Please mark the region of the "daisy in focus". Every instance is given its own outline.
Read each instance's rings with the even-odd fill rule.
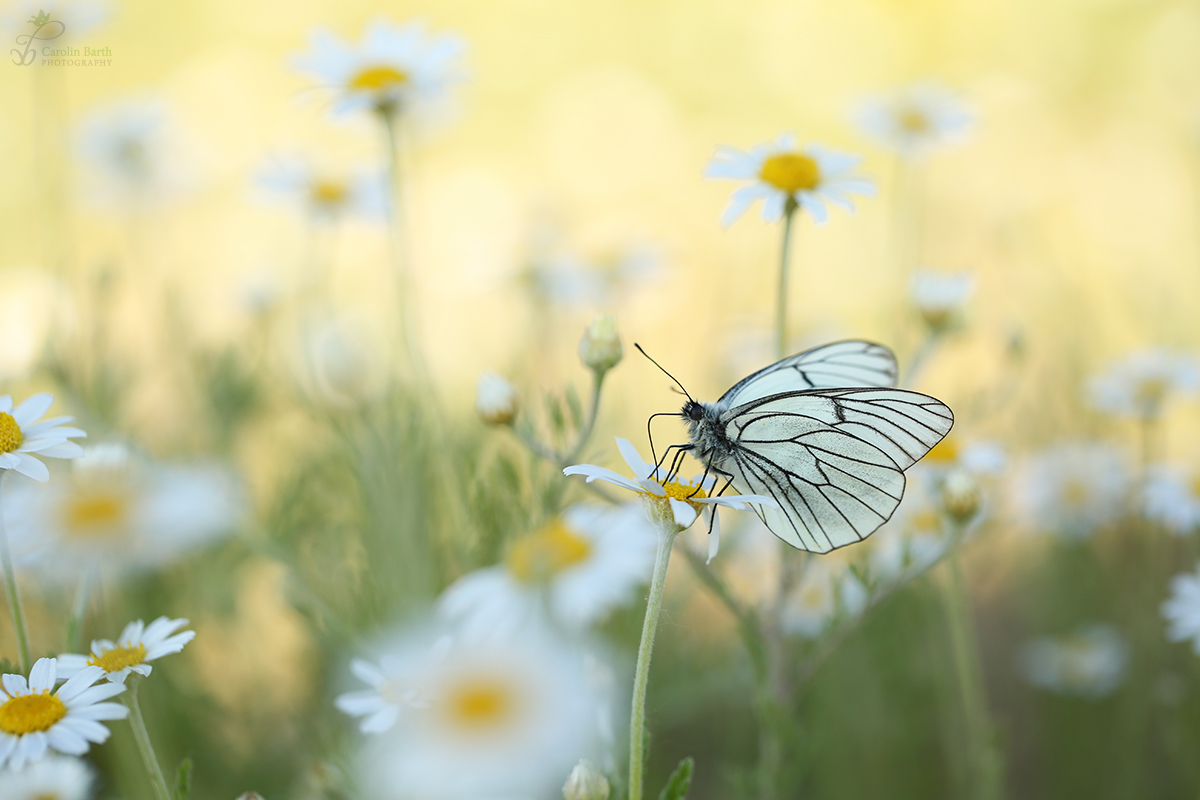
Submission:
[[[1161,613],[1168,623],[1167,638],[1172,641],[1191,640],[1194,651],[1200,656],[1200,564],[1194,572],[1175,576],[1170,583],[1171,596],[1161,605]]]
[[[537,531],[514,541],[503,563],[466,574],[447,589],[438,601],[439,613],[457,623],[467,635],[503,635],[536,622],[548,611],[556,622],[575,630],[602,619],[610,610],[631,600],[637,587],[650,580],[657,544],[656,529],[634,503],[614,508],[576,505]]]
[[[49,471],[37,456],[70,459],[83,455],[83,449],[69,439],[87,436],[85,432],[77,428],[63,426],[74,419],[66,416],[40,420],[53,402],[53,397],[45,393],[39,393],[27,399],[14,409],[11,395],[0,395],[0,470],[14,470],[42,483],[49,479]]]
[[[868,135],[904,156],[915,156],[923,154],[937,147],[963,138],[974,120],[974,116],[956,94],[944,87],[928,83],[919,83],[902,89],[889,96],[873,99],[863,102],[856,118],[860,128]]]
[[[777,222],[798,208],[807,211],[816,223],[823,224],[828,220],[827,202],[854,211],[851,194],[874,195],[874,183],[854,173],[861,157],[836,152],[818,145],[797,146],[794,136],[787,133],[774,142],[758,145],[746,152],[722,145],[706,168],[705,177],[751,181],[749,185],[735,191],[720,223],[726,227],[748,210],[755,201],[763,200],[762,217],[768,223]]]
[[[297,68],[313,75],[337,93],[332,107],[335,114],[367,109],[388,117],[410,113],[441,98],[452,84],[463,80],[465,75],[460,64],[465,48],[463,41],[456,36],[428,34],[420,22],[397,26],[377,20],[368,26],[362,43],[356,48],[324,30],[315,32],[311,38],[311,50],[296,60]]]
[[[74,675],[54,691],[58,678],[56,658],[41,658],[31,668],[28,683],[23,675],[7,674],[0,676],[3,688],[0,698],[0,769],[18,770],[28,762],[37,761],[51,751],[76,756],[86,753],[92,743],[104,743],[111,732],[100,721],[123,719],[129,714],[128,708],[118,703],[103,702],[126,690],[123,685],[111,683],[93,685],[106,674],[100,667],[88,667]]]
[[[1143,490],[1144,512],[1149,519],[1159,522],[1172,533],[1178,536],[1190,535],[1200,528],[1200,475],[1194,470],[1186,470],[1171,466],[1158,466],[1151,469]]]
[[[158,618],[147,626],[140,620],[128,624],[116,641],[106,640],[93,640],[90,656],[70,654],[60,655],[58,659],[58,675],[60,679],[67,679],[94,665],[102,668],[108,681],[122,685],[131,672],[145,677],[151,675],[152,667],[149,663],[163,656],[180,652],[186,644],[194,638],[196,632],[189,630],[175,633],[189,621],[185,619],[170,619],[164,616]]]
[[[702,481],[690,481],[676,476],[670,480],[655,465],[642,461],[635,447],[625,439],[617,437],[616,442],[621,455],[636,478],[630,479],[606,468],[592,465],[571,465],[562,470],[565,475],[583,475],[588,483],[598,479],[639,494],[647,517],[657,526],[681,531],[688,528],[707,510],[711,524],[708,557],[710,561],[718,553],[720,529],[716,506],[723,506],[738,510],[747,510],[750,504],[777,506],[773,499],[758,495],[708,496],[718,482],[712,475]]]
[[[87,762],[80,758],[57,756],[48,756],[25,765],[22,769],[0,771],[0,796],[6,800],[87,800],[92,797],[94,774]]]
[[[1056,693],[1097,698],[1110,694],[1121,683],[1129,657],[1129,646],[1116,630],[1106,625],[1094,625],[1083,628],[1068,636],[1037,638],[1026,644],[1019,656],[1021,671],[1030,685]]]
[[[1144,419],[1158,418],[1166,402],[1174,396],[1194,396],[1200,388],[1200,364],[1194,356],[1171,352],[1159,347],[1138,352],[1112,364],[1107,371],[1093,378],[1089,386],[1090,399],[1094,407],[1104,412]]]

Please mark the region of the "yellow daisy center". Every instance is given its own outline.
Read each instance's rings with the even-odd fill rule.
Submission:
[[[410,76],[404,71],[393,66],[385,65],[376,65],[366,67],[354,75],[348,83],[348,87],[353,90],[381,93],[398,88],[409,82]]]
[[[493,728],[505,722],[513,714],[514,700],[512,687],[496,680],[474,679],[455,686],[445,700],[444,709],[450,723],[461,730],[474,731]]]
[[[674,481],[669,481],[662,484],[668,498],[686,501],[693,501],[707,497],[706,492],[701,488],[688,484],[684,484]]]
[[[0,454],[13,452],[19,448],[23,442],[24,437],[20,427],[11,414],[4,412],[0,412]]]
[[[1190,481],[1190,487],[1192,495],[1196,497],[1200,497],[1200,473],[1195,474]]]
[[[1066,482],[1062,490],[1062,495],[1064,504],[1072,508],[1079,508],[1085,506],[1091,498],[1091,493],[1087,484],[1083,481],[1077,478],[1070,478]]]
[[[559,521],[555,521],[538,532],[519,541],[511,548],[507,560],[508,569],[519,581],[529,584],[544,583],[563,571],[586,560],[591,555],[592,547],[590,542],[576,534]]]
[[[63,511],[65,525],[72,533],[86,535],[109,531],[120,524],[127,518],[129,510],[129,499],[120,493],[92,490],[78,492],[66,500]]]
[[[0,731],[10,735],[17,736],[49,730],[52,726],[67,715],[67,708],[60,699],[46,691],[39,694],[24,695],[10,698],[0,706]]]
[[[815,583],[801,589],[799,597],[801,607],[809,609],[820,609],[826,604],[827,598],[827,594],[823,587]]]
[[[313,182],[310,190],[311,198],[314,203],[324,206],[336,206],[345,201],[349,193],[346,185],[340,181],[324,179],[318,179]]]
[[[814,190],[820,185],[822,176],[819,166],[813,158],[798,152],[789,152],[770,156],[765,159],[759,171],[759,178],[764,182],[776,188],[789,193]]]
[[[1161,378],[1149,378],[1138,382],[1135,391],[1135,399],[1141,409],[1151,412],[1156,411],[1166,396],[1169,388],[1167,381]]]
[[[910,519],[908,524],[910,529],[914,532],[921,533],[939,533],[942,525],[941,519],[935,510],[927,509],[913,515]]]
[[[924,457],[926,461],[945,465],[957,461],[959,454],[957,441],[951,437],[943,438],[943,439],[930,450]]]
[[[900,129],[907,134],[918,135],[928,132],[932,127],[928,116],[918,109],[912,108],[905,108],[900,110],[897,116],[897,121]]]
[[[146,647],[140,643],[135,646],[120,646],[112,649],[99,656],[92,655],[87,662],[89,666],[99,666],[109,673],[116,672],[123,669],[143,663],[146,656]]]

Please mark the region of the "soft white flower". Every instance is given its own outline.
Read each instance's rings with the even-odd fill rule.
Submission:
[[[906,156],[923,154],[934,147],[961,139],[974,121],[974,116],[954,92],[936,84],[918,83],[901,89],[888,96],[873,99],[863,102],[857,115],[858,125],[872,138]]]
[[[53,402],[53,395],[40,393],[27,399],[14,409],[11,395],[0,395],[0,470],[13,470],[41,482],[49,480],[49,470],[36,456],[70,459],[80,456],[84,450],[70,438],[86,437],[86,433],[77,428],[63,426],[74,418],[66,416],[40,420]]]
[[[111,683],[94,686],[106,673],[100,667],[86,667],[53,691],[58,680],[56,659],[43,657],[32,666],[28,682],[23,675],[5,674],[0,677],[3,689],[0,699],[0,769],[19,769],[28,762],[39,760],[51,751],[77,756],[87,752],[91,744],[107,741],[110,731],[100,721],[122,719],[128,715],[128,708],[118,703],[102,702],[124,691],[124,685]]]
[[[456,36],[428,34],[420,22],[396,25],[376,20],[368,26],[362,43],[356,47],[344,42],[326,30],[315,31],[311,37],[311,51],[296,59],[297,68],[316,76],[321,84],[337,92],[332,108],[335,114],[364,108],[386,114],[407,113],[441,98],[451,84],[462,80],[465,76],[460,64],[465,48],[463,41]]]
[[[974,289],[975,278],[970,272],[945,273],[928,270],[919,270],[913,274],[910,280],[910,295],[914,306],[929,329],[936,333],[946,332],[960,324],[966,305]]]
[[[76,581],[81,573],[95,569],[117,571],[148,569],[169,563],[233,531],[242,510],[241,487],[227,468],[213,464],[154,464],[133,455],[125,445],[112,443],[89,448],[73,463],[70,479],[43,487],[25,486],[7,495],[3,510],[14,552],[27,557],[42,556],[40,567],[47,578],[64,581]]]
[[[94,774],[87,762],[79,758],[60,756],[49,756],[27,764],[22,769],[0,771],[0,798],[7,800],[87,800],[92,797]]]
[[[598,479],[640,494],[647,517],[658,526],[673,526],[678,530],[687,529],[708,509],[710,523],[709,561],[716,553],[719,546],[720,528],[715,506],[724,506],[738,510],[747,510],[750,504],[777,506],[773,499],[757,495],[708,496],[718,483],[712,475],[701,481],[684,479],[679,476],[666,476],[661,469],[642,460],[635,447],[625,439],[616,437],[619,452],[637,479],[632,480],[608,469],[592,465],[572,465],[563,469],[564,475],[583,475],[589,483]]]
[[[1085,538],[1098,528],[1111,522],[1119,516],[1129,487],[1129,474],[1125,459],[1120,452],[1106,445],[1092,442],[1078,442],[1058,445],[1033,456],[1017,476],[1014,484],[1015,502],[1036,531],[1058,534],[1069,539]]]
[[[271,193],[301,204],[315,219],[332,219],[347,215],[355,215],[382,221],[386,218],[388,200],[385,177],[376,170],[362,170],[348,174],[319,167],[302,158],[280,156],[272,159],[257,175],[259,185]]]
[[[1121,683],[1129,657],[1129,646],[1116,630],[1106,625],[1092,625],[1081,629],[1070,635],[1061,637],[1040,637],[1027,643],[1020,652],[1019,663],[1024,677],[1034,686],[1057,693],[1099,698],[1110,693]]]
[[[1200,656],[1200,564],[1194,572],[1175,576],[1170,582],[1171,596],[1161,605],[1161,612],[1169,625],[1167,636],[1171,641],[1182,641],[1191,638],[1194,651]]]
[[[148,663],[166,655],[180,652],[186,644],[194,638],[196,632],[189,630],[176,633],[178,629],[187,624],[187,619],[172,619],[162,616],[146,626],[141,619],[128,624],[115,642],[111,640],[96,640],[92,642],[90,656],[67,654],[58,656],[58,672],[60,680],[69,678],[90,666],[99,666],[105,671],[108,681],[122,684],[131,672],[145,677],[151,674],[152,666]]]
[[[139,209],[151,209],[166,195],[185,187],[188,183],[187,164],[195,154],[180,152],[181,142],[169,123],[166,103],[155,99],[129,99],[94,111],[87,116],[81,126],[77,147],[79,155],[95,179],[95,184],[85,188],[88,200],[106,206],[123,206]]]
[[[852,211],[854,207],[850,194],[872,195],[875,191],[872,182],[853,173],[861,159],[816,145],[798,146],[793,136],[787,133],[774,142],[758,145],[746,153],[723,145],[706,167],[705,177],[724,179],[748,180],[752,183],[735,191],[720,222],[727,227],[759,199],[763,201],[762,215],[765,222],[775,222],[782,219],[790,201],[798,208],[808,212],[817,223],[824,223],[828,218],[827,203],[831,202]]]
[[[448,588],[438,601],[438,611],[470,635],[503,635],[539,620],[547,611],[555,621],[576,630],[604,618],[610,610],[631,600],[637,587],[650,580],[657,544],[656,530],[635,503],[614,508],[580,505],[574,506],[536,532],[513,541],[503,564],[469,572]]]
[[[344,693],[335,698],[335,706],[346,714],[363,718],[359,729],[364,733],[382,733],[392,729],[404,708],[415,709],[429,708],[431,701],[429,691],[422,683],[428,674],[442,663],[453,645],[453,638],[443,635],[430,646],[423,649],[410,644],[400,648],[398,654],[384,653],[378,666],[362,659],[353,659],[350,664],[351,673],[372,688]]]
[[[1177,536],[1190,535],[1200,528],[1200,475],[1194,470],[1185,470],[1177,467],[1160,465],[1151,470],[1143,490],[1144,510],[1147,518],[1158,522]]]
[[[374,399],[382,389],[384,367],[371,333],[356,319],[350,316],[334,315],[327,318],[318,318],[307,321],[299,343],[302,377],[310,383],[321,400],[340,407],[351,407]]]
[[[610,701],[588,689],[582,657],[552,639],[528,635],[506,640],[479,641],[456,637],[451,651],[436,665],[427,660],[408,677],[428,695],[429,707],[407,709],[387,733],[367,739],[359,769],[366,794],[383,799],[419,797],[423,800],[472,800],[476,798],[551,797],[580,755],[588,755],[595,739],[592,729],[596,707]],[[423,639],[397,646],[392,655],[419,664],[429,644]]]
[[[926,485],[911,487],[892,517],[872,538],[873,544],[868,554],[867,564],[873,583],[900,583],[922,573],[938,562],[946,553],[950,545],[949,531],[941,513],[935,495]]]
[[[477,379],[476,410],[479,416],[485,423],[495,425],[506,425],[513,422],[519,410],[520,398],[516,389],[504,378],[496,373],[485,372]]]
[[[837,575],[821,561],[809,561],[800,580],[784,600],[779,622],[785,631],[806,638],[814,638],[820,635],[832,620],[837,610],[836,583]]]
[[[1093,378],[1089,385],[1089,397],[1097,409],[1105,412],[1148,419],[1159,415],[1165,402],[1172,396],[1193,396],[1200,387],[1200,363],[1193,355],[1177,353],[1158,348],[1138,352],[1112,364],[1106,372]]]
[[[539,303],[557,308],[572,306],[599,308],[620,306],[625,295],[661,278],[663,273],[665,257],[660,247],[644,242],[633,242],[616,248],[609,252],[587,257],[566,248],[555,241],[541,246],[528,256],[529,266],[519,275],[520,279]]]

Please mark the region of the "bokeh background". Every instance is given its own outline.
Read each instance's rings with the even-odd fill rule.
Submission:
[[[976,287],[962,329],[940,339],[915,386],[954,407],[963,439],[1000,442],[1014,487],[1024,458],[1065,439],[1100,439],[1139,461],[1139,425],[1088,406],[1087,381],[1117,359],[1151,346],[1195,350],[1200,282],[1200,7],[1171,0],[908,0],[651,2],[216,2],[111,4],[85,34],[71,28],[96,8],[82,2],[52,5],[78,45],[111,48],[110,67],[0,66],[4,189],[0,202],[0,393],[52,391],[97,441],[121,439],[160,459],[221,458],[243,476],[248,510],[237,535],[182,562],[101,591],[86,625],[90,638],[135,617],[188,616],[200,635],[161,681],[144,689],[165,765],[196,759],[196,800],[231,798],[250,788],[275,798],[337,796],[325,774],[357,731],[329,704],[358,641],[470,568],[491,562],[554,477],[473,412],[478,374],[498,370],[520,388],[531,413],[541,413],[540,395],[589,385],[575,353],[580,333],[598,312],[615,312],[625,344],[638,341],[700,398],[714,398],[739,377],[773,360],[771,322],[779,230],[750,214],[725,230],[717,224],[731,185],[701,177],[717,144],[746,148],[784,131],[859,155],[880,192],[820,227],[802,218],[796,232],[790,301],[794,348],[857,336],[889,343],[905,365],[924,337],[908,293],[914,268],[972,272]],[[1173,574],[1191,569],[1198,548],[1127,513],[1084,544],[1022,535],[1031,522],[1009,513],[1011,485],[996,483],[988,517],[962,555],[1008,797],[1193,797],[1200,782],[1192,755],[1200,743],[1200,670],[1186,645],[1168,643],[1159,609]],[[292,65],[317,27],[356,41],[367,22],[381,18],[463,36],[469,78],[403,138],[405,215],[417,329],[451,437],[437,441],[386,414],[360,447],[306,379],[299,295],[314,252],[329,263],[327,302],[355,331],[330,357],[375,404],[386,394],[369,376],[388,374],[391,286],[388,227],[368,214],[315,228],[300,206],[269,197],[258,177],[274,155],[302,152],[334,169],[380,169],[385,143],[369,116],[330,117],[328,94]],[[795,708],[800,734],[786,754],[797,797],[967,797],[955,685],[934,569],[873,609],[806,684]],[[694,799],[741,796],[756,759],[745,666],[728,614],[676,563],[651,681],[652,788],[687,754],[698,760]],[[977,117],[968,137],[923,159],[918,183],[901,192],[897,159],[852,124],[858,102],[921,79],[952,86]],[[162,110],[170,177],[143,203],[118,197],[84,156],[87,120],[125,101],[154,101]],[[1133,653],[1116,690],[1091,698],[1043,692],[1022,679],[1017,653],[1032,636],[1061,635],[1094,621],[1116,626]],[[597,433],[584,459],[617,467],[613,434],[642,443],[645,417],[679,405],[665,378],[645,361],[629,357],[608,377]],[[459,536],[453,557],[439,562],[412,594],[409,538],[384,534],[423,521]],[[97,754],[107,797],[148,798],[127,730]],[[1193,400],[1165,409],[1156,457],[1195,465],[1200,429]],[[29,580],[35,651],[50,652],[72,594]],[[557,293],[537,290],[538,275],[570,273],[572,264],[606,268],[610,286]],[[606,634],[628,661],[641,621],[637,602],[610,620]],[[427,493],[424,464],[448,462],[465,494],[448,500]],[[37,8],[5,6],[6,42]],[[666,441],[684,434],[661,422]]]

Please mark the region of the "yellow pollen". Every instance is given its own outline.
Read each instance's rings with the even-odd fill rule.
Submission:
[[[1063,487],[1062,492],[1063,499],[1065,504],[1071,507],[1076,508],[1084,506],[1090,500],[1091,494],[1086,483],[1078,479],[1069,479]]]
[[[484,728],[493,727],[502,722],[512,713],[512,700],[510,688],[500,683],[481,681],[457,687],[453,694],[447,698],[446,708],[451,716],[451,721],[459,726],[469,728]]]
[[[125,668],[144,663],[146,655],[146,647],[140,643],[135,646],[120,646],[106,652],[100,656],[91,656],[86,663],[90,666],[99,666],[109,673],[116,672]]]
[[[11,414],[4,412],[0,412],[0,454],[16,451],[22,445],[24,437],[20,427]]]
[[[705,491],[693,485],[682,484],[674,481],[670,481],[662,484],[668,498],[686,501],[693,501],[707,497]]]
[[[393,66],[377,65],[365,68],[357,73],[348,83],[349,89],[382,93],[402,86],[409,82],[409,74]]]
[[[592,549],[591,543],[570,530],[558,520],[545,527],[540,531],[515,543],[508,554],[507,563],[510,572],[520,581],[527,584],[544,583],[566,569],[584,561],[590,556]]]
[[[928,462],[932,462],[942,464],[949,464],[955,462],[959,456],[957,442],[954,438],[948,437],[943,439],[930,450],[924,458]]]
[[[905,108],[900,111],[897,117],[897,121],[901,130],[909,134],[922,134],[928,132],[931,128],[930,121],[926,114],[915,108]]]
[[[313,183],[310,189],[311,198],[314,203],[324,206],[336,206],[345,201],[348,195],[348,190],[345,184],[335,180],[317,179]]]
[[[24,695],[10,698],[0,706],[0,731],[14,736],[47,731],[56,723],[67,715],[67,709],[63,702],[46,690],[39,694]]]
[[[120,495],[95,491],[80,492],[66,500],[64,511],[64,519],[67,527],[74,533],[92,534],[107,531],[119,524],[128,516],[128,499]]]
[[[790,193],[815,190],[820,184],[822,176],[817,162],[809,156],[796,152],[772,155],[766,158],[759,172],[759,179],[780,190]]]

